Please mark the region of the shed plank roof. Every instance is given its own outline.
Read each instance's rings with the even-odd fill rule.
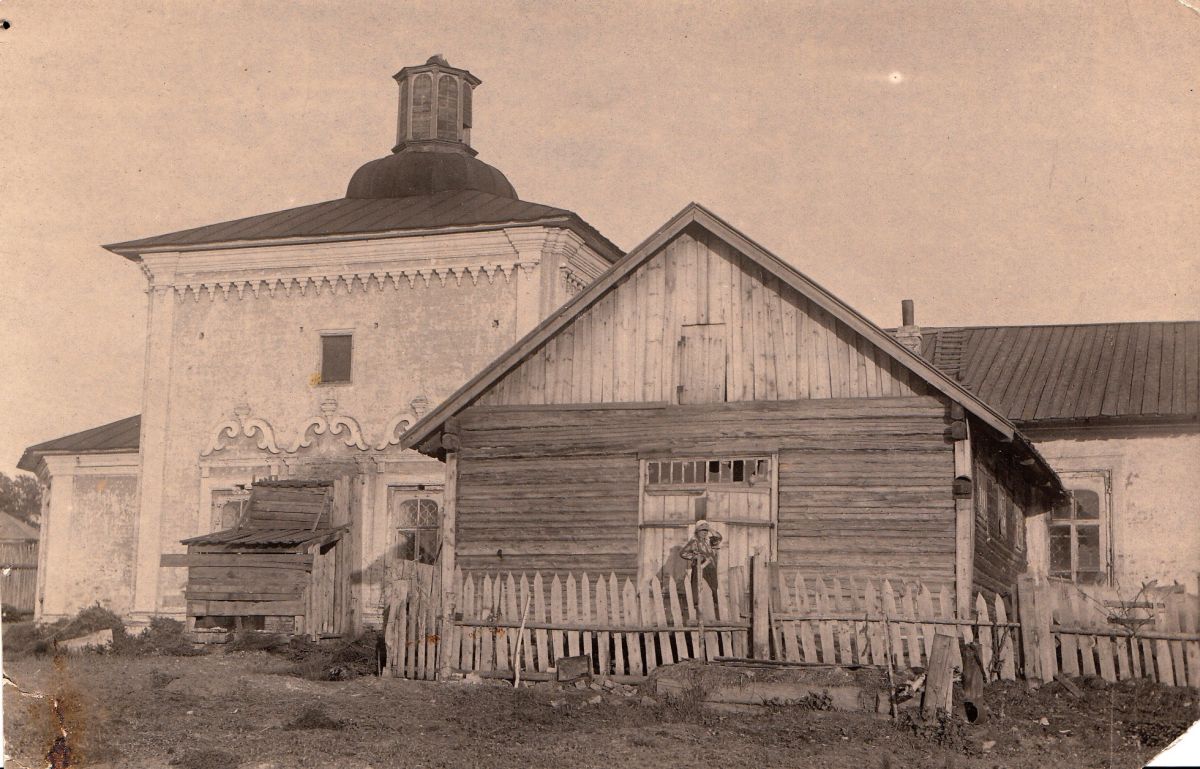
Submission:
[[[924,329],[922,354],[1017,424],[1061,423],[1070,420],[1094,420],[1197,419],[1200,390],[1196,367],[1200,351],[1200,321],[1026,326],[950,327]]]

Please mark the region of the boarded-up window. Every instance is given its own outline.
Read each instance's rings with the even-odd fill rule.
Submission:
[[[326,334],[321,336],[321,368],[320,373],[321,383],[345,383],[351,381],[352,361],[352,336],[348,334]]]
[[[243,510],[250,497],[250,491],[244,487],[237,487],[230,489],[219,489],[213,490],[211,498],[211,509],[210,530],[214,532],[221,531],[236,527],[240,521]]]
[[[417,140],[433,138],[432,89],[432,77],[428,74],[419,74],[413,80],[412,119],[412,137]]]
[[[458,140],[458,110],[459,96],[457,79],[449,75],[443,75],[439,80],[438,95],[437,138],[445,140]]]
[[[725,334],[725,324],[699,324],[683,326],[681,337],[677,344],[679,378],[677,390],[679,404],[717,403],[726,401],[726,374],[727,368]]]

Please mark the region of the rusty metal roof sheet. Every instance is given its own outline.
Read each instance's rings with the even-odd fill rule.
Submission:
[[[50,454],[71,454],[94,453],[135,452],[139,449],[140,422],[140,414],[127,418],[36,444],[25,449],[17,465],[21,469],[35,473],[39,457]]]
[[[474,229],[551,224],[573,229],[604,258],[613,262],[623,254],[618,248],[571,211],[474,190],[451,190],[433,194],[396,198],[345,198],[104,246],[108,250],[136,260],[142,252],[228,245],[255,245],[263,241],[270,241],[424,231],[451,228]]]
[[[1047,426],[1081,422],[1096,423],[1130,421],[1197,421],[1200,413],[1200,321],[1177,321],[1072,325],[924,328],[922,355],[1020,426]]]

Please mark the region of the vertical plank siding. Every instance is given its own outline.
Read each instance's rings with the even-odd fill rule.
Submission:
[[[33,612],[35,605],[38,540],[11,540],[0,543],[0,569],[9,568],[8,574],[0,573],[0,594],[3,598],[4,605],[19,612]]]
[[[900,578],[953,583],[954,561],[953,450],[943,435],[947,409],[936,397],[807,400],[657,407],[585,408],[468,408],[459,417],[458,560],[463,572],[522,570],[560,573],[577,569],[636,577],[638,562],[639,456],[741,451],[778,453],[779,461],[777,543],[780,565],[837,569],[848,576],[877,576],[881,570]]]
[[[574,320],[567,329],[539,349],[479,398],[479,403],[491,405],[530,405],[625,402],[676,402],[676,387],[683,384],[676,348],[684,325],[725,324],[727,400],[731,401],[885,397],[925,393],[925,385],[890,356],[721,241],[696,227],[677,237]]]

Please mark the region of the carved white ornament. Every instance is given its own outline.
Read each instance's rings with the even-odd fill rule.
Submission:
[[[383,440],[376,446],[377,450],[385,450],[390,446],[399,444],[404,433],[414,425],[428,409],[429,401],[424,395],[415,398],[409,403],[411,407],[398,413],[390,419],[385,430]]]
[[[345,434],[342,440],[346,445],[366,451],[369,447],[363,438],[361,429],[356,420],[348,416],[337,414],[337,401],[330,396],[321,403],[322,414],[306,421],[301,427],[295,442],[289,452],[294,453],[311,445],[313,440],[309,435],[310,431],[319,436],[328,433],[335,436]]]
[[[235,439],[241,436],[252,438],[258,433],[257,445],[259,449],[275,454],[280,453],[272,426],[263,419],[249,416],[251,412],[249,406],[243,404],[235,407],[232,418],[219,424],[207,448],[202,452],[202,456],[207,456],[225,448],[224,438]]]

